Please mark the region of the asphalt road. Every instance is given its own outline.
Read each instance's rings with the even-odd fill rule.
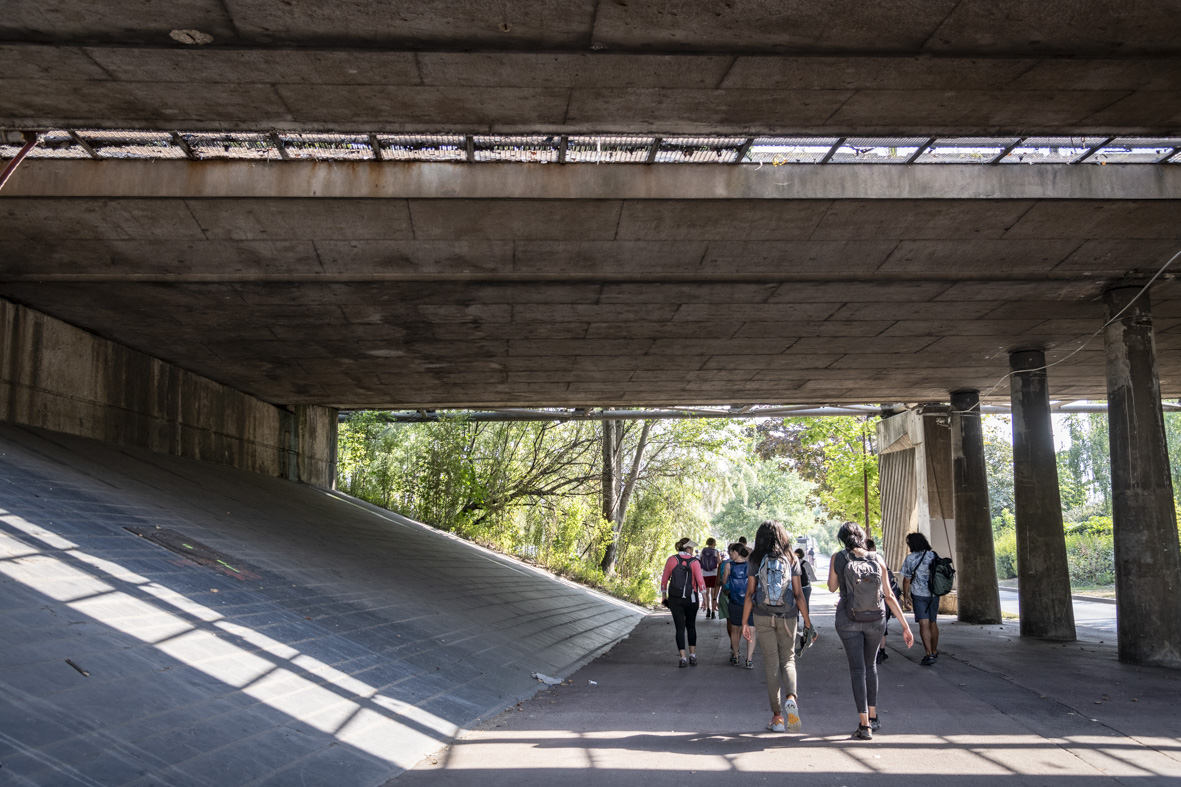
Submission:
[[[833,629],[833,596],[818,588],[811,607],[822,638],[798,662],[802,733],[776,734],[763,729],[770,715],[760,662],[753,671],[728,666],[723,622],[698,620],[700,667],[677,669],[671,622],[667,613],[652,613],[615,649],[538,695],[472,731],[398,778],[393,787],[477,785],[484,787],[536,787],[570,784],[658,787],[691,784],[751,786],[799,777],[807,784],[911,787],[938,779],[950,784],[1007,787],[1018,785],[1176,785],[1181,768],[1181,671],[1119,664],[1113,639],[1100,631],[1081,629],[1079,642],[1052,643],[1020,638],[1015,620],[996,626],[962,625],[949,616],[941,619],[941,656],[935,667],[920,667],[921,645],[904,650],[894,622],[887,661],[880,666],[879,714],[884,727],[869,743],[849,739],[856,722],[845,655]]]
[[[1073,606],[1076,627],[1084,627],[1112,634],[1116,634],[1116,607],[1114,599],[1110,602],[1085,600],[1075,596]],[[1000,594],[1002,611],[1018,615],[1020,610],[1017,589],[1002,588]]]

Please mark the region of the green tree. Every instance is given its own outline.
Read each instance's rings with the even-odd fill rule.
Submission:
[[[1164,419],[1166,438],[1168,446],[1169,460],[1174,496],[1177,505],[1181,507],[1181,412],[1165,412]]]
[[[599,567],[608,575],[613,573],[624,534],[629,504],[634,495],[643,495],[660,482],[673,478],[688,479],[701,483],[714,473],[720,461],[740,444],[741,430],[732,422],[721,419],[672,419],[635,422],[603,421],[603,499],[604,519],[611,524]]]
[[[776,461],[756,461],[736,466],[730,480],[732,497],[714,515],[710,524],[713,533],[728,541],[733,541],[742,535],[752,538],[755,529],[763,520],[772,519],[782,521],[793,534],[806,535],[812,528],[814,517],[809,501],[812,486],[801,479],[793,469],[783,467]]]
[[[655,600],[655,574],[678,534],[705,538],[710,514],[729,496],[729,487],[720,470],[741,461],[748,450],[738,424],[716,420],[628,422],[617,427],[620,463],[629,470],[611,480],[612,488],[624,492],[616,521],[603,518],[604,426],[595,422],[473,422],[457,412],[433,424],[390,424],[375,413],[356,413],[340,427],[338,453],[338,487],[343,491],[490,546],[537,561],[567,575],[645,604]],[[610,576],[602,567],[607,545],[614,547]]]
[[[1067,441],[1065,447],[1056,453],[1059,476],[1059,483],[1065,520],[1082,521],[1092,516],[1111,515],[1111,487],[1108,419],[1104,413],[1058,415],[1055,419],[1055,431]]]
[[[834,517],[861,522],[871,530],[880,528],[880,500],[878,484],[878,468],[875,445],[877,417],[863,419],[851,417],[803,417],[799,418],[770,419],[757,427],[759,439],[755,448],[760,458],[777,460],[782,466],[795,470],[801,479],[814,484],[813,501]]]
[[[993,518],[1000,517],[1003,511],[1015,511],[1013,472],[1013,458],[1011,420],[1010,416],[990,415],[982,415],[982,430],[985,462],[989,491],[990,512]]]

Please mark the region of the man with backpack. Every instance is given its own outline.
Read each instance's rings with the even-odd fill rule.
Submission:
[[[910,553],[905,559],[900,572],[903,577],[903,592],[904,604],[909,599],[913,607],[914,619],[919,626],[921,639],[926,653],[920,664],[933,667],[938,657],[939,633],[937,619],[940,596],[933,592],[932,581],[932,567],[939,558],[923,533],[914,532],[905,536]]]
[[[697,658],[695,653],[696,637],[695,619],[699,608],[699,600],[706,589],[699,560],[694,554],[698,544],[687,537],[677,541],[677,553],[668,558],[661,579],[662,602],[672,613],[675,630],[675,637],[679,655],[679,667],[697,666]],[[688,648],[688,656],[686,659],[686,643]]]
[[[718,581],[720,554],[716,546],[716,540],[712,537],[707,539],[706,545],[699,554],[699,559],[706,588],[706,619],[717,619],[718,597],[720,589]]]

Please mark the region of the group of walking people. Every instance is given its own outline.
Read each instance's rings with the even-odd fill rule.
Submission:
[[[791,539],[782,523],[768,519],[759,526],[752,548],[742,539],[727,547],[728,558],[722,559],[711,537],[697,557],[698,544],[687,537],[677,542],[677,552],[667,560],[660,582],[662,601],[672,612],[680,667],[697,666],[695,618],[703,601],[708,620],[725,612],[731,648],[730,663],[753,669],[755,644],[762,650],[764,674],[772,717],[766,728],[778,732],[802,730],[797,688],[796,657],[819,637],[812,623],[809,606],[814,571],[802,548],[793,550]],[[828,590],[839,593],[835,628],[847,656],[858,722],[852,737],[868,740],[879,729],[877,656],[886,632],[887,610],[901,622],[904,643],[908,649],[915,642],[882,557],[867,547],[865,531],[854,522],[845,522],[836,536],[844,548],[832,555],[829,563]],[[922,559],[913,566],[904,563],[905,590],[914,592],[921,578],[915,575]],[[933,616],[922,629],[924,645],[928,645]],[[741,641],[747,644],[745,660],[740,657]],[[937,655],[937,627],[932,638]]]

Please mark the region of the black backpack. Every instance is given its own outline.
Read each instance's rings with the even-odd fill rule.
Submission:
[[[947,595],[952,590],[956,572],[952,565],[952,560],[948,558],[940,558],[937,553],[932,550],[934,557],[929,564],[928,586],[930,595],[936,597]]]
[[[691,566],[693,562],[697,562],[697,556],[686,559],[677,554],[676,558],[678,562],[671,572],[668,589],[668,598],[690,598],[693,591],[692,573]]]

